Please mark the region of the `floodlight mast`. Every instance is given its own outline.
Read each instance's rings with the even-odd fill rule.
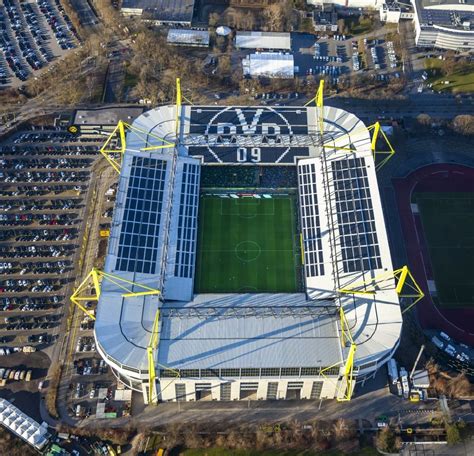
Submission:
[[[82,302],[94,301],[98,302],[101,294],[101,286],[103,281],[107,280],[123,290],[122,298],[129,298],[153,295],[161,295],[161,291],[136,282],[128,280],[113,274],[107,273],[96,268],[93,268],[70,297],[71,301],[92,319],[96,320],[95,315],[83,306]],[[159,340],[160,309],[158,308],[155,314],[150,338],[147,347],[147,353],[149,384],[149,403],[157,404],[158,398],[156,384],[156,377],[155,358]],[[95,294],[90,294],[91,288]],[[142,289],[136,292],[136,288]]]

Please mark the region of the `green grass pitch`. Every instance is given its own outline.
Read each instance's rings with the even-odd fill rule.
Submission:
[[[474,306],[474,193],[421,193],[415,195],[414,199],[418,204],[424,232],[427,243],[436,286],[438,295],[435,301],[440,307],[461,308]]]
[[[269,199],[242,198],[237,199],[203,196],[200,201],[198,253],[196,268],[195,289],[197,293],[294,292],[299,291],[296,269],[300,258],[296,229],[296,211],[294,199],[290,197],[277,197]]]

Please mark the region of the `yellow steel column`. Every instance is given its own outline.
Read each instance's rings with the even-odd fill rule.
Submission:
[[[176,132],[175,130],[176,136],[176,141],[178,141],[179,132],[180,124],[181,109],[182,101],[182,95],[180,82],[180,78],[176,78],[176,119],[175,124]]]
[[[155,361],[154,359],[159,340],[159,331],[160,311],[161,310],[157,309],[154,320],[152,328],[152,332],[149,343],[147,347],[148,366],[149,378],[149,403],[156,404],[158,400],[158,397],[156,393],[156,380]]]

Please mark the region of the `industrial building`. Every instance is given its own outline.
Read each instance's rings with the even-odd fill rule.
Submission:
[[[291,34],[283,32],[271,32],[249,31],[237,31],[235,38],[235,47],[238,49],[247,49],[270,50],[291,50]]]
[[[279,78],[293,78],[295,73],[294,58],[292,54],[288,54],[273,52],[258,52],[247,56],[242,60],[243,72],[244,76],[256,77]]]
[[[169,29],[167,37],[167,43],[178,46],[204,47],[208,47],[210,42],[210,36],[208,30],[202,30],[188,29],[179,28],[175,29]]]
[[[417,46],[425,48],[434,48],[468,52],[474,50],[474,4],[471,2],[465,2],[450,0],[413,0],[415,31],[415,41]]]
[[[153,23],[157,25],[184,26],[190,26],[194,11],[194,0],[123,0],[121,6],[121,11],[124,16],[131,17],[140,17],[145,20]]]
[[[39,451],[43,450],[48,443],[51,436],[48,431],[48,426],[44,421],[41,425],[30,417],[24,413],[15,406],[5,399],[0,398],[0,424],[27,443],[32,446],[35,450]]]
[[[390,359],[398,347],[402,323],[399,295],[409,271],[393,269],[377,183],[372,130],[353,114],[338,108],[322,106],[322,94],[317,106],[286,107],[184,106],[180,104],[158,107],[139,116],[131,125],[121,124],[116,128],[126,142],[121,144],[121,165],[107,155],[112,136],[101,151],[120,174],[118,190],[104,272],[91,271],[97,294],[95,337],[98,351],[125,385],[144,394],[145,402],[192,400],[292,399],[351,398],[356,381],[372,375]],[[201,168],[225,164],[240,166],[264,165],[295,167],[298,177],[296,197],[301,254],[302,292],[285,293],[244,290],[239,293],[195,293],[195,286]],[[84,292],[83,301],[92,300],[90,291],[84,287],[87,277],[76,293]],[[216,194],[222,198],[241,198],[225,190]],[[258,198],[262,195],[243,195]]]

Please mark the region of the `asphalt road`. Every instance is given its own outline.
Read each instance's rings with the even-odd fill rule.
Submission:
[[[388,118],[415,117],[421,113],[425,113],[435,118],[440,118],[449,119],[461,114],[469,114],[474,115],[474,100],[469,97],[464,97],[456,98],[450,95],[434,94],[412,94],[406,99],[382,100],[384,99],[367,100],[337,97],[329,98],[325,100],[326,105],[342,108],[355,114],[359,117],[364,117],[375,116]]]

